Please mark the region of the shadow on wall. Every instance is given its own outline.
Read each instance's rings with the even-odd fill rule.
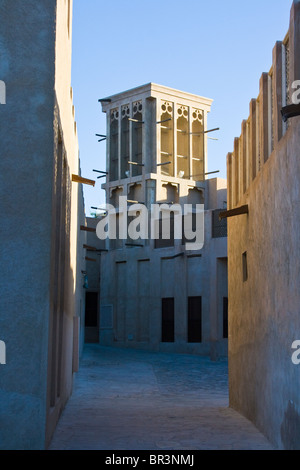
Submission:
[[[281,427],[281,438],[285,449],[294,450],[300,450],[299,438],[300,434],[300,416],[299,412],[296,408],[295,404],[290,400],[286,409]]]

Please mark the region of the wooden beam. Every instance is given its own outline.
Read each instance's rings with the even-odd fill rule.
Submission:
[[[300,115],[300,104],[291,104],[286,106],[281,109],[281,114],[284,122],[285,122],[290,118]]]
[[[85,260],[89,261],[96,262],[97,260],[93,258],[85,257]]]
[[[128,161],[128,164],[140,166],[145,166],[143,165],[145,164],[136,162],[130,161]]]
[[[85,249],[91,251],[97,251],[97,248],[84,244],[83,247]]]
[[[160,258],[163,260],[167,260],[174,259],[178,257],[186,255],[185,254],[185,252],[182,252],[178,253],[172,256],[167,256]]]
[[[244,214],[248,214],[249,212],[248,205],[242,205],[244,206],[237,207],[237,208],[222,212],[219,214],[219,218],[220,220],[238,215]]]
[[[143,244],[133,243],[125,243],[126,246],[133,247],[144,247],[144,246]]]
[[[89,227],[81,225],[80,228],[80,230],[90,232],[94,232],[94,233],[96,232],[96,228]]]
[[[90,179],[84,178],[80,176],[73,174],[72,175],[72,181],[75,182],[89,185],[94,186],[95,186],[95,181]]]

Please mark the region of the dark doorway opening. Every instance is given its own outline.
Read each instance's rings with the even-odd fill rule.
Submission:
[[[188,300],[188,343],[202,343],[202,300],[201,295],[197,297],[189,297]]]
[[[174,298],[163,298],[162,301],[162,337],[161,341],[164,342],[174,342]]]
[[[86,292],[85,303],[85,343],[99,343],[99,329],[98,306],[98,292]]]

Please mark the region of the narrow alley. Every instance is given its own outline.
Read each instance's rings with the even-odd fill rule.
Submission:
[[[97,344],[85,345],[79,372],[75,378],[73,393],[61,417],[49,448],[51,450],[247,450],[269,450],[273,448],[264,436],[247,420],[235,411],[228,407],[228,394],[227,359],[211,362],[209,358],[191,355],[159,353],[104,347]]]

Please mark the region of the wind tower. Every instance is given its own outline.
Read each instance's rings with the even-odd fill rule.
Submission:
[[[219,178],[207,179],[207,135],[211,130],[207,128],[207,116],[213,100],[152,83],[100,99],[107,118],[107,136],[101,136],[107,143],[107,155],[106,182],[101,186],[106,192],[106,201],[115,207],[119,220],[124,211],[119,205],[120,195],[125,199],[125,213],[132,204],[141,203],[147,207],[149,215],[153,204],[163,204],[166,211],[170,210],[171,228],[169,237],[156,239],[151,238],[135,240],[128,238],[107,241],[107,252],[101,253],[100,320],[100,343],[110,345],[203,354],[210,354],[212,348],[222,355],[227,354],[227,342],[222,328],[224,314],[223,299],[227,297],[227,243],[226,222],[219,223],[217,209],[224,210],[226,203],[226,181]],[[185,234],[180,238],[174,237],[174,215],[171,208],[175,204],[191,204],[193,213],[198,203],[205,206],[205,242],[202,249],[189,251]],[[160,216],[156,221],[161,236],[162,222]]]

